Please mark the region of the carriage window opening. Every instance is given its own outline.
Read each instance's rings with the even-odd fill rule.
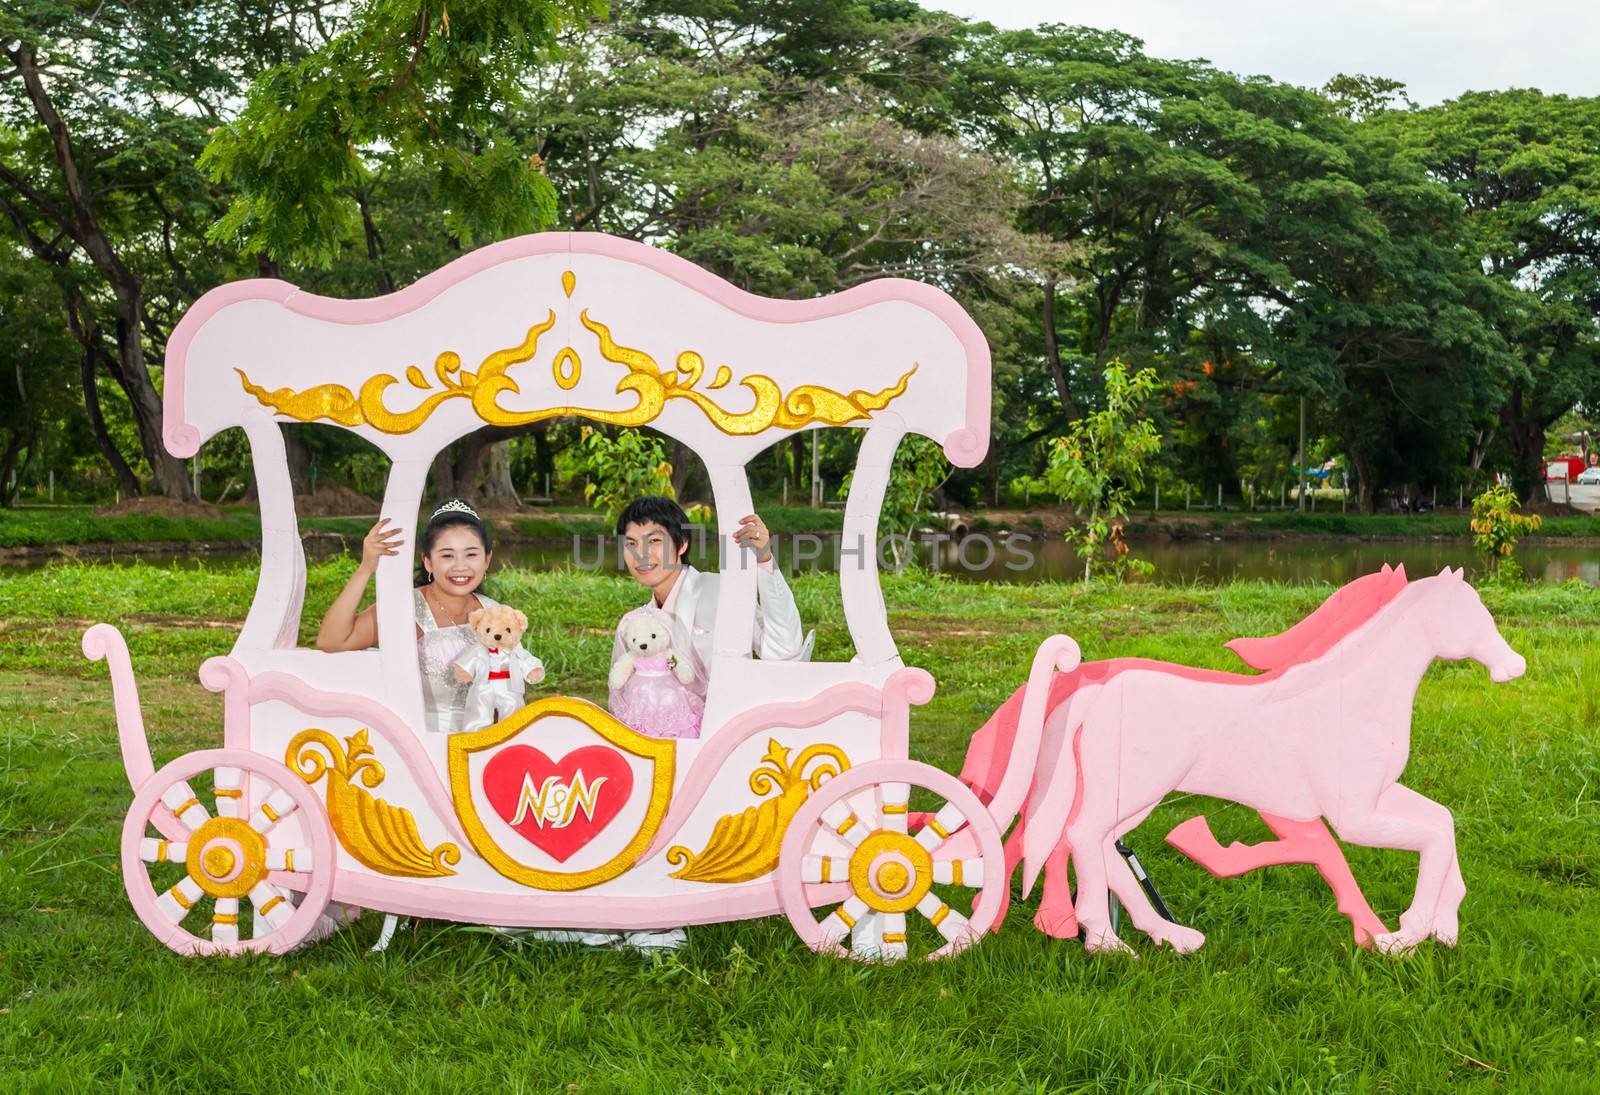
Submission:
[[[350,430],[316,424],[282,425],[290,491],[301,545],[316,593],[308,590],[299,630],[300,647],[326,650],[327,614],[339,595],[340,585],[349,582],[362,566],[368,533],[378,521],[393,462],[380,448]],[[376,586],[370,575],[350,610],[357,614],[369,611],[375,602]],[[370,642],[349,649],[377,646],[375,631]]]

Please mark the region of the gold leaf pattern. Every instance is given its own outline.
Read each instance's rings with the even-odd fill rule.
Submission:
[[[461,860],[458,846],[447,841],[430,850],[422,840],[411,812],[382,801],[356,785],[357,778],[365,788],[374,788],[385,779],[384,769],[373,756],[365,728],[346,738],[344,749],[326,730],[310,728],[294,736],[286,750],[285,763],[310,785],[328,773],[326,798],[330,821],[342,847],[357,861],[379,873],[403,877],[441,877],[455,874],[451,868]]]
[[[769,749],[749,778],[750,789],[759,795],[780,791],[779,796],[718,820],[704,848],[697,855],[681,844],[667,849],[667,861],[679,869],[670,876],[690,881],[729,883],[749,881],[773,870],[777,865],[779,850],[788,824],[813,789],[850,767],[846,754],[835,745],[821,744],[806,747],[791,765],[786,747],[769,738]],[[820,760],[807,776],[805,769]]]
[[[399,380],[389,373],[377,373],[364,381],[358,394],[339,384],[323,384],[298,392],[286,387],[270,390],[254,383],[242,369],[237,369],[246,392],[276,412],[305,422],[323,419],[350,427],[366,424],[384,433],[405,434],[419,428],[443,402],[466,397],[482,421],[496,426],[520,426],[562,416],[579,416],[615,426],[634,427],[653,422],[670,399],[686,399],[700,409],[717,429],[732,436],[750,436],[772,428],[792,430],[815,424],[839,426],[865,418],[902,395],[919,365],[913,363],[894,385],[877,391],[855,390],[845,395],[820,385],[801,384],[785,394],[774,379],[755,372],[738,381],[754,395],[754,405],[746,412],[731,412],[696,388],[704,372],[704,356],[691,349],[678,354],[676,368],[663,371],[648,353],[616,343],[608,326],[582,309],[579,320],[596,338],[602,358],[627,370],[614,389],[617,394],[633,393],[636,405],[620,411],[567,406],[508,411],[498,403],[501,393],[520,394],[519,384],[506,371],[535,357],[540,336],[556,325],[556,313],[551,309],[546,320],[529,328],[521,344],[489,354],[475,373],[462,369],[459,355],[449,350],[439,354],[434,363],[439,388],[410,411],[392,412],[384,402],[385,392]],[[560,349],[551,365],[554,381],[563,390],[572,390],[581,378],[582,362],[571,346]],[[428,392],[434,387],[415,364],[402,370],[412,386]],[[720,364],[707,390],[720,390],[733,379],[730,366]],[[569,298],[575,281],[570,270],[563,273],[563,287]]]

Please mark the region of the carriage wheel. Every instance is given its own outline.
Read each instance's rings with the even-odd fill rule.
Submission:
[[[144,925],[170,949],[184,955],[284,953],[305,940],[328,904],[334,875],[333,832],[323,806],[303,780],[272,760],[239,749],[218,749],[191,753],[166,765],[139,789],[124,823],[122,842],[122,870],[129,899]],[[179,832],[169,840],[157,831],[152,817],[162,804],[176,817]]]
[[[804,941],[818,951],[841,953],[865,960],[894,961],[912,955],[937,959],[954,954],[989,931],[1000,917],[1007,883],[1000,830],[974,794],[956,778],[918,761],[870,761],[829,780],[808,798],[790,822],[781,847],[778,877],[782,908]],[[818,921],[806,887],[844,882],[849,890],[843,901]],[[908,826],[909,806],[932,811],[926,825]],[[910,803],[913,787],[930,794],[938,803]],[[972,908],[970,918],[956,909]],[[971,834],[952,843],[958,833]],[[979,890],[975,903],[969,891]]]

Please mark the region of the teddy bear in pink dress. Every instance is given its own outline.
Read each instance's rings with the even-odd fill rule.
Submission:
[[[674,651],[673,624],[668,614],[649,606],[629,612],[619,624],[620,653],[610,673],[610,711],[621,721],[645,735],[667,738],[698,738],[705,702],[692,686],[696,677],[692,665]]]

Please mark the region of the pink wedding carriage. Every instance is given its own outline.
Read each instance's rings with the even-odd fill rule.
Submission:
[[[232,651],[200,666],[202,684],[224,695],[223,747],[185,755],[156,771],[148,747],[127,648],[116,628],[100,623],[83,637],[85,654],[109,661],[125,767],[135,794],[121,839],[124,883],[139,918],[178,953],[285,952],[329,927],[329,901],[397,914],[512,926],[643,929],[786,914],[809,945],[872,958],[951,954],[997,925],[1008,881],[1000,843],[1031,784],[1051,671],[1076,665],[1077,647],[1062,635],[1045,640],[1035,658],[1004,776],[980,799],[955,777],[909,758],[909,709],[932,696],[933,678],[903,664],[887,625],[874,548],[890,462],[903,433],[929,436],[960,466],[976,465],[988,447],[990,354],[976,325],[949,296],[924,284],[884,279],[820,301],[775,301],[748,295],[678,257],[606,235],[544,233],[483,248],[389,297],[351,302],[314,297],[282,281],[248,280],[208,292],[177,327],[166,360],[165,444],[180,457],[228,426],[248,435],[260,498],[264,541],[256,596]],[[412,544],[378,566],[379,647],[335,655],[298,647],[306,573],[279,422],[326,422],[356,431],[393,460],[381,510],[412,536],[432,458],[449,443],[486,424],[512,426],[570,414],[618,426],[649,426],[688,444],[706,463],[723,532],[722,583],[703,733],[698,740],[649,739],[583,699],[549,695],[483,731],[444,735],[426,731],[410,601]],[[855,657],[847,662],[767,662],[750,658],[755,563],[728,545],[729,521],[753,510],[745,464],[788,432],[848,425],[865,430],[844,518],[840,586]]]

